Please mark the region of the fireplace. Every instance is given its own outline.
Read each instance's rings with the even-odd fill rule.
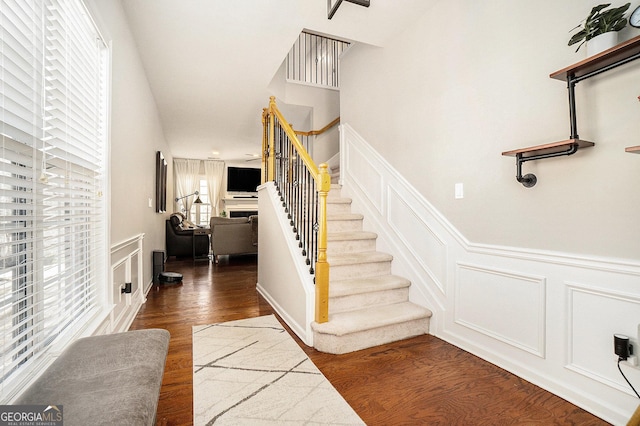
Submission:
[[[224,208],[229,218],[238,217],[247,217],[251,215],[258,215],[258,197],[250,197],[224,198]]]
[[[238,210],[234,210],[229,212],[229,217],[233,218],[236,217],[248,217],[252,215],[258,215],[258,210],[252,211]]]

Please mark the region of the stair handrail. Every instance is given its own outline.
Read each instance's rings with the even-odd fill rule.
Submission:
[[[295,134],[297,135],[304,136],[315,136],[320,135],[327,131],[331,128],[336,125],[340,122],[340,117],[337,117],[321,129],[320,130],[302,131],[295,130]]]
[[[275,97],[271,96],[268,108],[263,109],[262,119],[263,125],[263,157],[262,162],[264,179],[275,183],[297,238],[310,266],[310,272],[315,274],[315,322],[320,323],[328,322],[329,296],[329,278],[330,266],[327,260],[327,196],[330,190],[331,180],[327,164],[323,163],[317,166],[302,144],[291,126],[277,107]],[[286,196],[293,192],[304,192],[303,184],[296,179],[305,179],[297,168],[299,165],[298,158],[314,182],[305,182],[315,193],[313,206],[304,204],[305,195],[293,200]],[[304,233],[299,234],[302,227],[311,235],[316,234],[315,243],[306,241],[307,246],[303,246]],[[301,217],[305,218],[303,223],[297,222]],[[312,216],[310,206],[316,210]],[[315,250],[317,254],[309,253]]]
[[[316,139],[323,134],[335,126],[341,121],[339,116],[332,121],[321,129],[317,130],[304,131],[293,129],[299,140],[308,153],[313,154]]]

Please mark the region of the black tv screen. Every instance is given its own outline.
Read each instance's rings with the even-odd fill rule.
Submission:
[[[255,168],[229,167],[227,169],[227,192],[256,192],[258,187],[261,183],[261,169]]]

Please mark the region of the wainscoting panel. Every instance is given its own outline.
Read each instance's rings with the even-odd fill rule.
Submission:
[[[146,300],[144,291],[143,278],[143,250],[142,250],[144,234],[140,234],[129,239],[113,245],[111,249],[111,263],[109,284],[107,293],[111,309],[108,317],[99,328],[103,333],[111,333],[125,331],[129,328],[142,303]],[[126,294],[122,291],[130,282],[131,292]]]
[[[545,357],[545,306],[546,282],[544,277],[527,276],[494,269],[489,269],[469,264],[457,263],[457,278],[454,314],[455,322],[498,340],[543,358]]]
[[[340,128],[341,143],[340,158],[341,181],[344,185],[342,192],[345,196],[353,198],[352,211],[365,214],[364,228],[378,234],[377,249],[394,255],[392,271],[408,279],[414,284],[410,288],[410,300],[429,307],[434,312],[444,310],[445,284],[449,273],[448,260],[448,246],[441,237],[438,221],[433,218],[427,205],[416,199],[415,194],[405,181],[397,178],[397,173],[352,129],[347,125]],[[431,320],[432,328],[439,328],[440,316],[434,316]],[[362,183],[373,177],[376,176],[375,184],[369,184],[376,189],[370,189]],[[404,220],[408,220],[414,225],[406,226]]]
[[[127,259],[124,258],[112,265],[112,285],[110,287],[110,298],[113,302],[110,321],[113,328],[113,324],[121,323],[130,305],[129,297],[121,292],[121,288],[128,279],[129,273]]]
[[[568,368],[576,372],[632,395],[632,391],[619,373],[616,366],[617,358],[613,351],[613,334],[620,334],[627,335],[634,344],[636,356],[638,350],[636,325],[640,323],[640,296],[621,293],[576,283],[569,283],[567,287],[568,297],[569,326],[568,333]],[[640,383],[640,370],[635,375],[636,379],[635,383]],[[603,311],[608,314],[602,316]]]
[[[416,263],[423,269],[425,273],[429,274],[441,292],[444,292],[443,284],[446,280],[446,265],[447,261],[446,244],[426,222],[424,216],[419,214],[413,207],[416,203],[410,203],[399,194],[393,187],[388,187],[387,220],[391,228],[406,245],[408,249],[413,255]]]

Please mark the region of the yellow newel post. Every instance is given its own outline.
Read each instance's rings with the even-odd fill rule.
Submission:
[[[268,137],[269,151],[268,176],[267,175],[268,181],[275,181],[275,111],[276,105],[275,96],[271,96],[269,104],[269,133]]]
[[[329,289],[329,264],[327,261],[327,231],[326,227],[327,223],[326,219],[327,209],[327,197],[331,184],[331,179],[326,162],[319,165],[319,173],[317,179],[319,210],[319,215],[318,222],[319,226],[318,233],[318,259],[316,263],[315,290],[316,294],[315,313],[315,321],[318,323],[323,323],[328,321]]]

